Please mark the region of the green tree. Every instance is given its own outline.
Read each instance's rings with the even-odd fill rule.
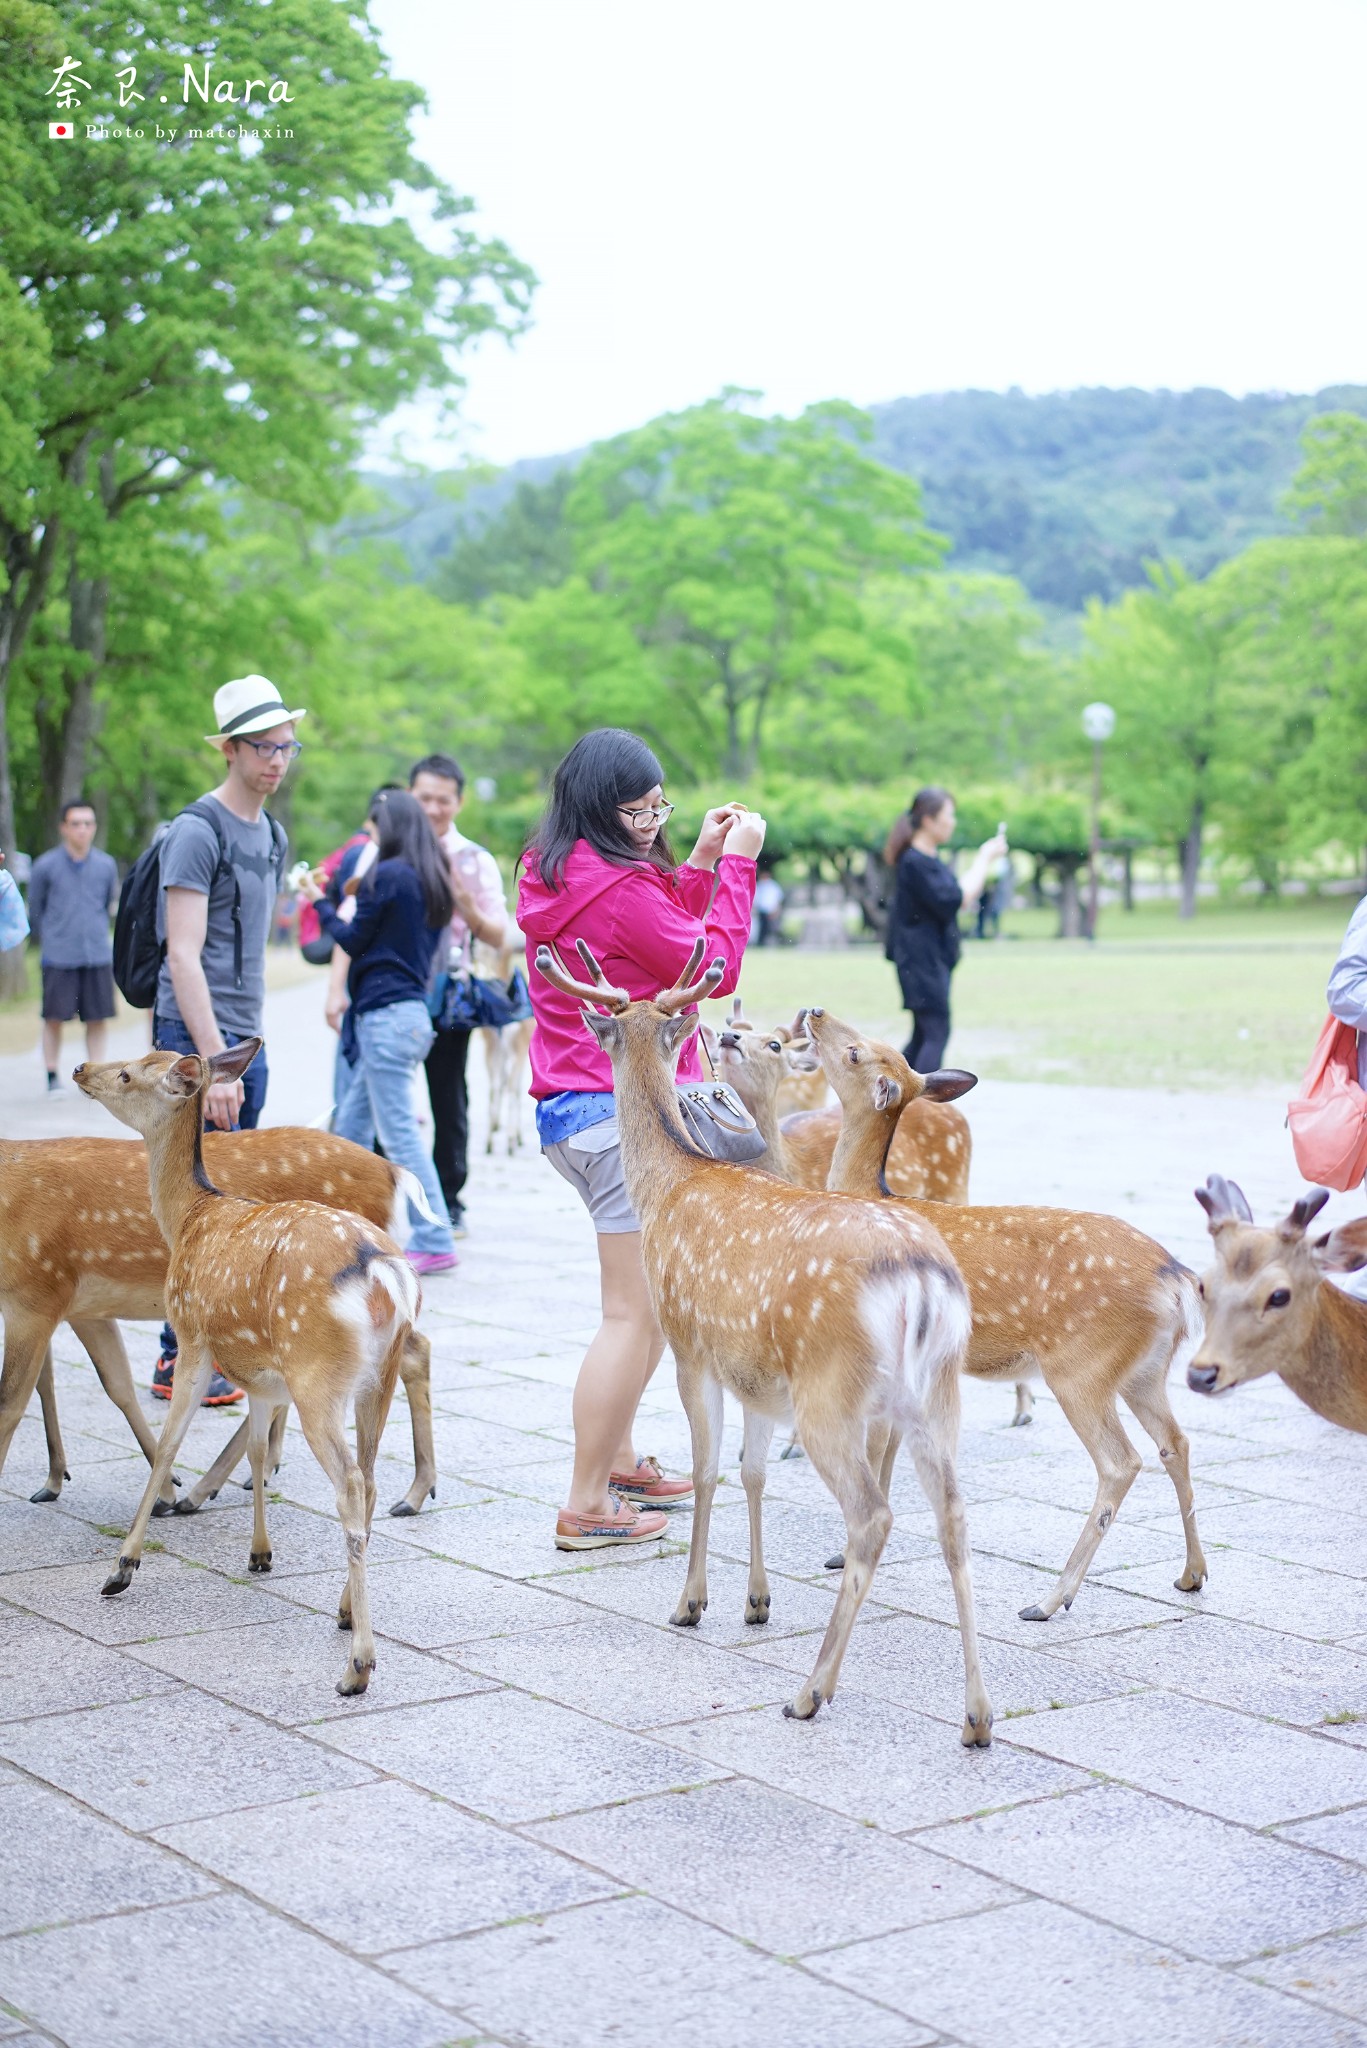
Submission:
[[[1286,499],[1287,508],[1319,532],[1330,535],[1360,537],[1367,535],[1367,420],[1354,413],[1337,412],[1320,415],[1309,422],[1302,436],[1304,459]]]
[[[457,352],[474,335],[521,319],[532,279],[499,242],[479,239],[464,218],[470,208],[414,155],[407,126],[422,93],[391,76],[363,6],[292,0],[247,10],[223,0],[148,0],[133,19],[117,6],[0,0],[0,361],[26,352],[39,370],[32,404],[0,412],[0,845],[13,843],[14,799],[8,752],[8,686],[40,616],[61,601],[43,650],[42,703],[48,806],[79,788],[107,698],[111,608],[119,591],[143,593],[150,533],[196,528],[195,496],[254,493],[313,518],[335,518],[363,428],[424,388],[455,385]],[[78,120],[121,119],[114,78],[129,65],[167,137],[52,148],[34,117],[58,63],[74,50],[87,81]],[[203,110],[186,80],[188,65],[252,92],[250,101]],[[417,199],[429,210],[437,247],[423,242],[407,217]],[[261,141],[237,133],[245,124],[286,130]],[[277,80],[289,80],[290,104],[267,98]],[[37,824],[44,805],[35,796],[25,812]]]
[[[711,403],[654,422],[592,449],[575,472],[564,510],[574,538],[576,565],[650,653],[668,699],[673,743],[696,775],[750,776],[765,757],[770,724],[788,700],[886,679],[886,654],[862,609],[861,588],[872,574],[919,571],[937,558],[939,544],[922,522],[919,489],[867,455],[868,418],[845,404],[813,407],[796,419],[764,419],[745,408],[749,395],[730,391]]]

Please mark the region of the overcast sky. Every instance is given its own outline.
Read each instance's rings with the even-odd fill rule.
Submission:
[[[465,456],[497,462],[576,447],[738,383],[785,411],[831,395],[863,402],[968,386],[1039,391],[1087,385],[1307,390],[1367,378],[1367,265],[1363,260],[1363,87],[1367,72],[1367,0],[748,0],[373,0],[372,11],[397,73],[422,82],[431,101],[417,138],[433,167],[477,202],[480,227],[505,239],[539,274],[532,329],[513,346],[486,342],[471,360],[462,430],[443,442],[425,411],[399,421],[408,455],[444,465]]]

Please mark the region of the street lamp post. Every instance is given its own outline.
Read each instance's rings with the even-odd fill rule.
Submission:
[[[1112,707],[1102,702],[1093,702],[1084,707],[1081,721],[1084,734],[1093,743],[1093,770],[1090,832],[1088,936],[1093,942],[1096,936],[1098,912],[1101,786],[1102,782],[1102,751],[1104,743],[1115,731],[1116,715]]]

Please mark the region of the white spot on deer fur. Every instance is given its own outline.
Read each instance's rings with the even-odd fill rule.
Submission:
[[[28,1242],[29,1246],[30,1254],[36,1257],[41,1249],[39,1238],[34,1234],[30,1234]]]

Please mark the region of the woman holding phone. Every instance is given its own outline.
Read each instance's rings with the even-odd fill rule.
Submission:
[[[918,1073],[930,1073],[940,1066],[950,1031],[950,980],[961,951],[957,920],[961,908],[974,908],[1007,849],[1005,827],[979,848],[961,881],[939,855],[957,827],[953,795],[940,786],[927,786],[916,792],[909,810],[898,818],[885,845],[884,860],[895,872],[895,895],[889,917],[887,953],[897,968],[904,1006],[912,1013],[912,1032],[903,1055]]]
[[[636,1409],[663,1350],[642,1264],[639,1221],[631,1208],[622,1172],[610,1060],[583,1023],[579,1004],[550,985],[534,967],[536,946],[550,943],[577,969],[575,942],[585,941],[610,981],[638,999],[674,983],[698,938],[705,939],[707,958],[726,962],[718,996],[735,990],[750,929],[756,858],[764,843],[765,821],[735,802],[709,810],[689,860],[677,864],[664,830],[673,806],[664,799],[662,767],[648,745],[629,732],[609,728],[586,734],[559,764],[545,817],[525,856],[516,921],[528,940],[530,991],[535,1017],[530,1056],[542,1152],[583,1201],[597,1233],[603,1320],[580,1365],[574,1396],[575,1461],[568,1503],[556,1520],[555,1543],[564,1550],[588,1549],[651,1540],[667,1528],[666,1508],[691,1501],[692,1482],[667,1478],[653,1457],[638,1457],[631,1436]],[[696,1033],[684,1041],[677,1070],[680,1082],[701,1079]]]

